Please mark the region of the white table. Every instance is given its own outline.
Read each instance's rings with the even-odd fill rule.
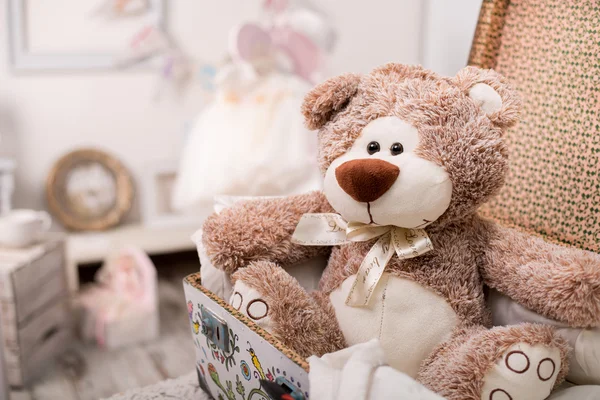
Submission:
[[[72,233],[68,235],[67,244],[67,274],[69,289],[72,293],[77,291],[79,286],[79,276],[78,269],[80,265],[101,262],[111,253],[123,247],[134,246],[140,248],[150,255],[166,254],[183,251],[196,250],[196,245],[192,241],[191,236],[201,227],[197,221],[188,225],[160,226],[147,226],[140,224],[133,224],[123,225],[113,229],[101,232],[88,232]]]

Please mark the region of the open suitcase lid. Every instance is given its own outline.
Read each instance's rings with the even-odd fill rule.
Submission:
[[[600,13],[596,2],[573,2],[558,0],[483,0],[469,59],[469,65],[492,69],[501,74],[521,93],[522,101],[521,121],[506,132],[505,139],[510,157],[510,169],[507,181],[500,193],[480,209],[482,214],[501,223],[542,237],[546,240],[600,253],[600,208],[596,206],[600,200],[600,186],[598,182],[598,154],[600,147],[597,132],[600,125],[600,114],[598,110],[598,77],[596,72],[600,35],[597,22]]]
[[[185,278],[183,282],[188,311],[196,353],[196,368],[201,388],[215,398],[231,400],[237,399],[250,400],[275,399],[273,390],[281,389],[280,393],[296,400],[309,399],[308,363],[296,353],[285,346],[266,331],[214,294],[202,286],[199,272]]]

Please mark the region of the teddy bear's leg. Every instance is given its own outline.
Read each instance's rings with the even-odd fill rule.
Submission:
[[[438,347],[428,359],[423,362],[419,376],[419,380],[428,387],[450,400],[542,400],[548,397],[553,388],[563,380],[568,370],[567,359],[568,347],[565,341],[549,326],[530,324],[524,324],[508,327],[497,327],[489,330],[483,327],[474,327],[458,331],[452,338]]]
[[[296,280],[276,264],[271,262],[262,261],[251,264],[247,267],[239,269],[232,277],[234,281],[233,293],[230,300],[232,306],[271,333],[285,345],[293,349],[303,357],[307,357],[311,355],[319,355],[339,350],[345,347],[345,340],[337,322],[333,308],[327,296],[319,292],[307,293]]]

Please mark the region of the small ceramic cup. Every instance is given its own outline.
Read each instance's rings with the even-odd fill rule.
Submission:
[[[11,211],[0,217],[0,245],[8,247],[26,247],[40,240],[42,234],[50,229],[52,220],[49,214],[43,211],[38,211],[26,209],[18,209]]]

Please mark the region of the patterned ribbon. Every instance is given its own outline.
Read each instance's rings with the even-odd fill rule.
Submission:
[[[345,303],[353,307],[363,307],[368,305],[375,288],[394,253],[401,259],[413,258],[423,254],[433,249],[432,243],[424,229],[403,228],[390,225],[383,226],[356,222],[346,222],[339,214],[327,213],[304,214],[300,220],[292,237],[292,242],[296,244],[319,246],[329,246],[340,245],[353,242],[363,242],[379,237],[362,262]]]

